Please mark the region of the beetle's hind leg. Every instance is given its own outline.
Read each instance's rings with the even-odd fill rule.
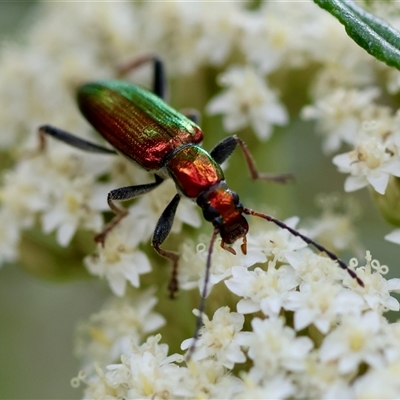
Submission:
[[[178,282],[177,278],[178,268],[179,255],[177,253],[163,249],[159,246],[165,241],[169,234],[171,230],[174,218],[180,199],[180,195],[176,194],[163,212],[158,221],[154,232],[152,240],[152,244],[156,251],[162,256],[171,260],[173,264],[173,268],[172,273],[168,287],[170,294],[170,299],[174,298],[175,294],[178,290]]]
[[[78,137],[68,132],[58,128],[48,125],[42,125],[38,130],[40,145],[40,151],[44,151],[46,148],[47,139],[46,141],[47,136],[50,136],[73,147],[77,148],[81,150],[94,153],[107,154],[116,154],[118,153],[114,150],[101,146]]]
[[[246,163],[250,172],[250,176],[252,180],[263,180],[270,181],[278,183],[285,183],[289,181],[294,179],[293,175],[288,173],[284,174],[274,174],[260,173],[257,169],[253,158],[247,146],[243,140],[238,137],[239,136],[234,135],[227,138],[223,140],[219,143],[210,151],[210,155],[220,164],[227,160],[232,153],[238,144],[239,145],[244,155]]]
[[[128,213],[126,209],[118,207],[113,201],[126,201],[140,196],[149,192],[158,186],[164,181],[157,175],[155,175],[155,182],[148,184],[125,187],[113,190],[108,193],[107,200],[111,210],[115,213],[114,217],[110,222],[105,225],[103,229],[99,234],[95,236],[95,241],[103,245],[108,234]]]

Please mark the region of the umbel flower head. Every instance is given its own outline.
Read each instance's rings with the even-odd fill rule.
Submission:
[[[314,132],[323,136],[321,153],[330,154],[339,171],[348,175],[344,185],[345,193],[368,187],[386,218],[395,223],[400,222],[396,202],[400,173],[397,98],[391,97],[400,87],[398,73],[377,63],[347,37],[339,22],[310,2],[263,2],[255,8],[240,2],[165,2],[39,3],[37,13],[39,19],[19,45],[9,43],[0,50],[0,91],[7,100],[0,108],[0,150],[7,157],[0,190],[0,263],[25,263],[37,276],[70,277],[77,272],[103,279],[111,295],[99,311],[77,326],[75,352],[82,365],[71,385],[83,388],[84,399],[303,398],[400,398],[400,324],[387,317],[387,312],[399,312],[400,279],[388,277],[388,267],[372,257],[372,250],[364,250],[362,237],[353,226],[355,215],[351,209],[339,213],[329,204],[320,216],[307,223],[295,215],[284,222],[346,258],[348,253],[356,253],[348,264],[365,285],[361,286],[325,254],[313,251],[301,238],[264,221],[251,219],[245,255],[238,241],[231,246],[236,255],[216,243],[210,265],[208,287],[204,288],[212,225],[204,223],[195,201],[181,199],[169,238],[163,246],[180,254],[177,278],[181,291],[174,303],[166,295],[169,272],[149,244],[158,219],[177,190],[171,178],[146,195],[126,204],[128,215],[109,231],[104,243],[93,244],[92,238],[110,221],[107,193],[113,189],[155,182],[152,174],[140,169],[121,156],[87,154],[55,140],[46,140],[46,148],[40,150],[36,127],[49,123],[106,147],[74,108],[73,92],[84,82],[115,78],[125,62],[138,55],[155,53],[165,60],[172,83],[171,103],[176,108],[198,104],[204,112],[205,149],[209,149],[232,131],[245,139],[260,164],[286,169],[287,163],[299,158],[301,164],[314,160],[306,145],[287,145],[294,153],[277,151],[278,140],[297,143],[294,134]],[[239,170],[234,158],[226,175],[234,188],[242,188],[241,201],[259,211],[275,205],[277,214],[288,215],[300,202],[289,185],[275,191],[262,183],[247,186],[247,171]],[[318,182],[320,165],[315,164],[307,188],[316,196],[320,186],[335,180],[327,174]],[[150,71],[143,67],[123,78],[149,88]],[[207,301],[196,340],[193,336],[200,294],[205,290]],[[38,265],[27,250],[33,248],[36,254],[52,254],[58,266]],[[385,13],[393,24],[399,24],[395,12]],[[400,244],[398,232],[387,237]],[[384,1],[375,7],[385,16]]]

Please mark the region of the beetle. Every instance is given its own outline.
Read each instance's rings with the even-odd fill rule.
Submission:
[[[257,171],[254,161],[244,141],[235,135],[224,139],[208,152],[199,145],[204,135],[198,124],[198,117],[194,112],[179,113],[165,102],[165,71],[163,63],[159,57],[150,54],[135,59],[121,68],[120,72],[124,74],[150,61],[153,67],[153,92],[120,80],[106,80],[85,84],[77,89],[77,100],[80,111],[90,124],[113,146],[114,150],[89,142],[61,129],[46,124],[39,128],[41,146],[45,147],[45,137],[50,136],[85,151],[106,154],[121,154],[146,170],[154,174],[154,183],[125,187],[110,191],[107,198],[108,203],[115,216],[94,239],[103,245],[108,233],[128,214],[126,210],[117,206],[114,201],[129,200],[149,192],[160,185],[165,179],[172,178],[176,186],[178,192],[169,203],[157,222],[152,239],[153,248],[162,256],[173,261],[172,274],[168,287],[172,299],[178,289],[177,275],[179,255],[161,247],[170,232],[179,202],[182,196],[190,198],[199,205],[206,220],[212,223],[214,228],[208,252],[205,279],[195,339],[201,323],[201,314],[204,309],[204,300],[206,296],[212,252],[217,236],[221,236],[221,247],[234,254],[236,253],[230,245],[241,239],[241,251],[246,254],[246,235],[250,227],[244,215],[256,216],[271,222],[288,231],[325,254],[334,261],[363,287],[363,282],[343,261],[327,249],[284,223],[269,215],[244,207],[237,194],[227,186],[221,166],[237,146],[241,149],[253,180],[258,179],[279,182],[285,182],[292,177],[288,174],[280,175],[261,174]]]

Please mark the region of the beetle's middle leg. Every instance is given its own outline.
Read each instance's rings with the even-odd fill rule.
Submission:
[[[232,153],[238,144],[239,145],[244,155],[246,163],[249,169],[251,180],[265,180],[274,182],[279,183],[285,183],[290,180],[293,180],[293,175],[289,173],[275,175],[277,174],[260,173],[257,169],[253,158],[247,146],[243,140],[238,137],[239,136],[234,135],[227,138],[218,143],[210,152],[210,154],[215,160],[218,164],[222,164],[226,160],[227,160]]]
[[[132,186],[125,187],[113,190],[108,193],[107,200],[110,208],[115,214],[114,218],[110,222],[105,225],[103,229],[99,234],[95,236],[95,241],[103,245],[103,247],[107,234],[129,213],[125,208],[121,208],[115,205],[114,201],[126,201],[140,196],[149,192],[158,186],[164,181],[157,175],[155,175],[155,182],[148,184]]]
[[[177,278],[178,268],[179,255],[177,253],[167,250],[161,248],[162,243],[165,241],[171,230],[174,218],[180,199],[180,195],[176,194],[163,212],[158,221],[152,238],[152,244],[156,251],[162,256],[169,259],[173,262],[173,268],[172,273],[168,287],[170,294],[170,299],[174,298],[174,296],[178,289],[178,282]]]

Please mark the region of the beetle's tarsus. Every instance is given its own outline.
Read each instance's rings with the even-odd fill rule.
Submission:
[[[172,276],[168,285],[169,294],[169,298],[171,299],[175,299],[176,297],[176,293],[177,293],[179,288],[178,281],[176,276]]]
[[[106,234],[105,232],[101,232],[94,237],[94,241],[99,244],[104,248],[106,236]]]
[[[172,261],[173,265],[172,266],[172,271],[170,280],[168,286],[169,294],[169,298],[174,299],[176,294],[179,290],[178,275],[178,270],[179,256],[177,253],[170,251],[162,249],[161,247],[153,242],[153,245],[155,249],[161,256],[166,258]]]
[[[104,247],[106,238],[109,233],[113,230],[115,226],[119,224],[122,219],[127,215],[128,215],[128,211],[125,209],[116,207],[111,201],[109,201],[109,205],[110,203],[113,205],[112,209],[116,214],[112,220],[107,224],[104,227],[102,231],[94,237],[95,242],[101,244],[103,248]]]

